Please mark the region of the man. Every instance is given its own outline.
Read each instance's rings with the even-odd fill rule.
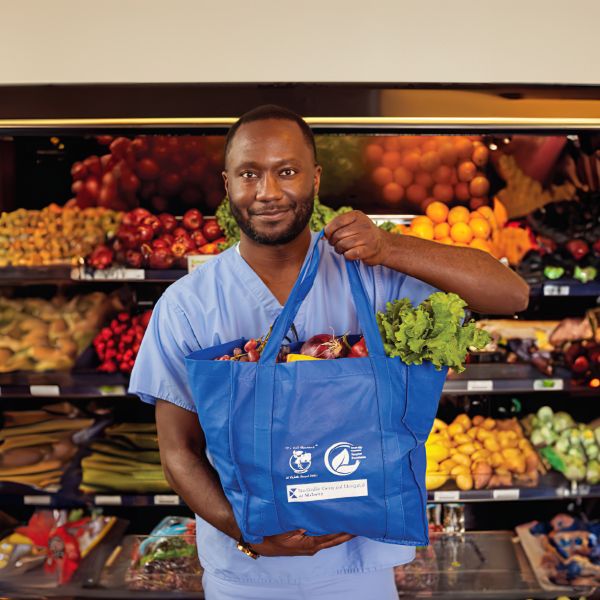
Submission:
[[[244,337],[263,336],[277,316],[289,294],[315,238],[308,226],[321,176],[311,130],[297,114],[278,107],[264,105],[246,114],[231,128],[226,141],[224,180],[232,211],[241,229],[241,242],[170,287],[158,301],[132,374],[130,390],[155,406],[161,458],[167,480],[197,516],[199,554],[205,570],[204,583],[207,600],[330,598],[387,600],[396,597],[392,566],[411,561],[415,549],[353,537],[342,532],[310,538],[301,530],[265,538],[263,543],[250,546],[240,539],[240,532],[219,480],[206,455],[204,435],[195,410],[185,371],[184,357],[197,349]],[[321,259],[315,283],[296,317],[295,325],[301,340],[324,331],[359,333],[343,261],[359,259],[362,279],[375,307],[381,309],[387,301],[408,296],[416,304],[428,296],[435,288],[459,293],[474,311],[507,315],[527,308],[528,286],[514,273],[482,251],[453,247],[381,231],[362,212],[354,211],[332,220],[321,243]],[[246,555],[258,553],[258,560]]]

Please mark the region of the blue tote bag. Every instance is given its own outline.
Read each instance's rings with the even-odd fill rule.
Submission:
[[[213,360],[244,345],[244,339],[197,351],[185,359],[194,400],[207,443],[207,449],[245,540],[259,544],[263,537],[301,528],[311,535],[345,532],[387,542],[408,545],[427,545],[428,539],[425,480],[426,460],[424,444],[433,423],[447,370],[438,371],[429,363],[408,366],[399,359],[386,357],[372,306],[355,263],[346,262],[352,296],[369,353],[369,357],[276,363],[278,351],[317,275],[320,255],[317,242],[272,330],[258,363]]]

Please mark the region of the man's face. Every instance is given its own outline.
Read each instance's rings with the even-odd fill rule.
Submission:
[[[292,121],[270,119],[243,124],[236,133],[230,146],[223,175],[231,205],[232,213],[241,229],[246,235],[258,243],[270,245],[284,244],[293,240],[306,228],[312,213],[314,195],[318,192],[321,168],[315,165],[313,153],[297,124]]]

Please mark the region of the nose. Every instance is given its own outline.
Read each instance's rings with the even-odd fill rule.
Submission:
[[[278,200],[281,196],[281,188],[276,177],[272,174],[267,172],[260,180],[256,190],[256,200],[261,201],[267,201]]]

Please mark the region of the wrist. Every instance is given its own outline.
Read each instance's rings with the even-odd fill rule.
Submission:
[[[402,248],[407,245],[405,236],[385,231],[383,231],[382,256],[380,263],[382,266],[396,270],[401,270],[402,264],[402,257],[405,252]]]
[[[255,560],[259,558],[260,556],[249,543],[245,542],[242,535],[240,535],[236,545],[237,549],[244,554],[249,557]]]

